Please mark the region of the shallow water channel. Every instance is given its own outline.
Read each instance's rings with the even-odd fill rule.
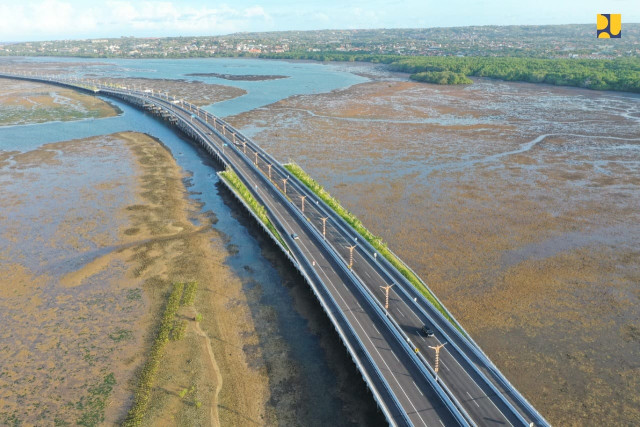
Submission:
[[[203,212],[213,212],[218,219],[214,227],[228,237],[229,254],[226,262],[243,282],[247,291],[252,297],[248,298],[251,310],[255,315],[266,309],[275,314],[267,317],[275,324],[265,325],[255,324],[262,342],[274,334],[288,345],[287,350],[296,373],[296,384],[284,384],[296,389],[298,419],[304,419],[306,424],[317,425],[330,423],[341,425],[383,422],[374,402],[335,332],[303,279],[226,190],[220,186],[216,172],[220,169],[207,155],[158,119],[120,102],[104,98],[122,110],[123,114],[112,118],[71,122],[52,122],[33,125],[0,127],[0,150],[29,151],[45,144],[124,131],[142,132],[157,138],[171,151],[177,162],[189,177],[185,180],[191,197],[200,203]],[[91,162],[87,160],[86,165],[78,164],[78,173],[91,173]],[[276,406],[279,393],[274,389],[271,403]],[[275,385],[279,380],[271,378]]]

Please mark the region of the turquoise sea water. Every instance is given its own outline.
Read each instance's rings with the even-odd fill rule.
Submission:
[[[94,79],[100,76],[119,77],[134,77],[194,80],[242,88],[248,92],[246,95],[204,108],[216,115],[223,117],[237,114],[279,101],[293,95],[329,92],[335,89],[342,88],[367,81],[366,78],[344,71],[334,64],[329,64],[236,58],[167,59],[82,59],[83,66],[77,65],[79,60],[75,58],[24,58],[24,60],[39,63],[39,68],[47,62],[69,62],[71,74],[75,76],[88,75]],[[215,77],[187,76],[194,73],[210,73],[244,75],[281,75],[289,77],[283,79],[256,81],[227,80]],[[86,68],[86,63],[95,64]]]
[[[229,243],[240,250],[227,258],[227,263],[243,282],[248,291],[260,286],[259,298],[250,304],[251,310],[257,312],[266,307],[275,312],[274,325],[264,325],[268,329],[277,328],[277,333],[288,344],[287,355],[297,372],[292,383],[278,386],[295,390],[299,400],[296,404],[297,416],[313,424],[348,425],[361,422],[377,424],[381,421],[380,415],[332,328],[305,282],[255,226],[252,220],[233,199],[218,186],[217,166],[192,144],[156,118],[120,102],[103,98],[123,110],[121,115],[109,118],[0,127],[0,151],[31,151],[45,144],[124,131],[144,132],[159,139],[170,150],[188,178],[190,196],[202,204],[202,212],[213,211],[218,219],[214,227],[226,235]],[[79,60],[75,58],[31,58],[22,60],[38,63],[39,71],[47,67],[46,62],[67,62],[72,75],[161,78],[195,80],[240,87],[249,92],[244,96],[207,107],[209,111],[220,116],[233,115],[275,102],[292,95],[325,92],[362,82],[366,79],[328,65],[244,59],[126,60]],[[287,75],[287,79],[256,81],[233,81],[210,77],[186,77],[190,73],[253,74]],[[91,173],[91,160],[87,159],[86,165],[77,164],[78,173]],[[277,389],[271,405],[278,407]],[[346,414],[343,408],[353,408]]]
[[[120,102],[102,98],[122,109],[122,114],[111,118],[0,127],[0,151],[30,151],[45,144],[124,131],[143,132],[157,138],[170,150],[188,178],[190,197],[202,204],[202,212],[212,211],[218,219],[214,227],[226,235],[229,243],[239,249],[227,258],[227,263],[243,282],[248,291],[258,286],[260,290],[258,299],[249,305],[255,313],[267,306],[275,314],[272,325],[263,325],[268,329],[275,328],[284,341],[290,344],[286,355],[296,373],[293,383],[278,386],[296,390],[298,416],[310,425],[350,425],[354,423],[379,424],[383,421],[353,364],[305,282],[257,228],[241,206],[218,185],[217,166],[192,144],[156,118]],[[116,77],[133,77],[191,79],[240,87],[248,91],[247,95],[208,107],[209,111],[221,116],[236,114],[274,102],[292,95],[325,92],[367,80],[329,65],[240,59],[134,60],[79,60],[75,58],[31,58],[26,60],[38,63],[38,70],[46,66],[46,62],[69,62],[71,73],[76,75],[89,74]],[[234,81],[204,77],[185,78],[185,74],[197,72],[232,74],[274,74],[291,76],[285,79],[261,81]],[[79,173],[91,173],[92,160],[76,166]],[[279,406],[277,390],[273,390],[272,406]],[[0,250],[11,242],[0,242]],[[87,67],[88,62],[96,65]]]

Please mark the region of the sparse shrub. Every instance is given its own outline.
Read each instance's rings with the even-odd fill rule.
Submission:
[[[180,304],[184,288],[184,284],[180,283],[175,283],[170,294],[163,314],[160,323],[159,329],[155,339],[152,345],[149,357],[140,374],[139,380],[134,399],[134,403],[127,416],[123,424],[125,426],[138,426],[141,424],[147,409],[151,394],[152,386],[158,370],[165,346],[169,340],[170,335],[174,325],[174,319]]]
[[[197,289],[197,282],[188,282],[185,286],[181,304],[182,306],[186,306],[193,305],[194,302]]]
[[[135,288],[133,289],[129,289],[127,292],[127,299],[133,301],[137,301],[142,299],[141,289],[139,288]]]
[[[113,387],[116,383],[115,377],[113,373],[110,373],[105,376],[102,382],[88,388],[88,396],[82,397],[76,404],[76,408],[81,409],[84,411],[81,416],[76,422],[77,425],[86,426],[94,426],[104,422],[104,414],[107,400],[112,391]]]
[[[185,334],[186,330],[188,324],[186,320],[175,320],[173,326],[170,337],[172,341],[177,341],[183,338]]]
[[[130,330],[120,328],[115,331],[110,334],[109,333],[109,338],[116,342],[118,342],[131,339],[134,333]]]

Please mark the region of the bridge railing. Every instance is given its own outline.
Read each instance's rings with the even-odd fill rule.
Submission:
[[[272,165],[279,169],[283,169],[279,162],[263,150],[256,144],[248,138],[241,134],[234,128],[219,118],[189,103],[185,103],[188,109],[184,111],[189,113],[198,112],[197,118],[201,119],[200,112],[205,116],[204,124],[209,125],[207,118],[212,118],[212,129],[219,133],[215,125],[217,123],[225,129],[232,133],[242,142],[246,142],[252,150],[260,153],[261,157],[266,157]],[[466,359],[472,369],[475,370],[477,375],[484,379],[486,383],[503,402],[524,425],[528,425],[528,423],[521,415],[517,409],[515,409],[509,401],[505,399],[501,392],[497,389],[493,383],[484,377],[484,374],[478,370],[474,363],[469,360],[465,353],[461,351],[454,341],[449,338],[443,330],[443,335],[451,343],[461,356]],[[444,383],[440,379],[439,383],[448,397],[449,397],[454,405],[461,413],[465,419],[469,420],[471,419],[459,402]],[[345,228],[352,231],[356,236],[361,236],[354,230],[340,217],[329,207],[320,200],[325,208],[330,212],[330,216],[342,224],[337,224],[346,232]],[[422,359],[420,365],[422,369],[426,366],[434,378],[438,378],[421,354]],[[400,332],[410,344],[410,338],[404,334],[394,318],[389,317],[396,327],[396,332]],[[219,137],[223,138],[240,153],[238,147],[229,140],[224,130],[223,134],[219,134]],[[399,274],[395,268],[385,259],[381,257],[383,262],[387,261],[389,269]],[[410,283],[402,276],[402,280],[406,281],[410,289],[417,291],[414,286]],[[364,245],[370,245],[370,250],[376,251],[366,240],[361,239]],[[296,179],[293,181],[308,191],[306,187]],[[466,339],[455,328],[451,328],[458,333],[461,340]],[[250,161],[244,160],[253,168],[255,167]],[[355,283],[362,284],[362,280],[358,278]],[[373,301],[379,304],[379,301],[372,295]],[[365,285],[361,285],[367,293],[368,289]],[[448,320],[442,316],[442,320],[449,324]],[[255,168],[259,173],[264,174],[259,168]],[[426,317],[432,319],[422,310],[421,310]],[[333,251],[337,254],[337,249],[332,247]],[[364,251],[370,256],[373,256],[368,251]],[[418,293],[417,296],[422,299],[422,295]],[[433,310],[438,314],[443,315],[436,310]],[[401,289],[406,292],[403,286]],[[391,277],[387,271],[387,276]],[[285,173],[289,174],[284,170]]]
[[[403,285],[401,289],[406,293],[410,293],[415,298],[431,306],[432,310],[439,319],[439,324],[449,326],[446,335],[455,335],[459,342],[471,344],[466,347],[484,364],[497,382],[508,391],[535,420],[537,425],[548,425],[545,419],[538,412],[504,376],[477,344],[459,323],[455,322],[460,330],[449,321],[439,310],[435,309],[413,285],[384,257],[375,257],[372,261],[376,261],[384,266],[388,276],[396,283]],[[351,226],[322,200],[314,194],[301,182],[294,176],[290,176],[293,185],[297,184],[298,189],[314,197],[339,227],[346,234],[353,238],[362,236],[357,232]],[[288,171],[281,167],[280,163],[249,138],[243,135],[225,122],[219,119],[222,123],[239,137],[242,142],[246,142],[253,150],[258,151],[283,174],[290,175]],[[479,376],[484,379],[486,383],[525,425],[529,424],[521,415],[519,411],[505,398],[501,391],[497,389],[494,383],[485,377],[484,373],[476,371]],[[366,239],[362,238],[358,242],[367,250],[363,251],[372,259],[374,253],[379,252]],[[425,288],[430,289],[419,276],[396,255],[394,254],[408,270],[414,274]],[[477,367],[457,345],[458,353],[463,357],[467,358],[469,364],[477,370]],[[445,312],[451,319],[455,319],[437,297],[431,292],[437,302],[444,308]],[[420,310],[427,318],[431,319],[422,308],[418,306]],[[455,341],[448,339],[451,344]]]
[[[310,227],[316,236],[317,241],[328,247],[328,251],[340,266],[344,273],[351,276],[358,289],[363,296],[376,311],[379,317],[391,322],[392,326],[388,328],[397,338],[405,352],[412,358],[420,358],[414,352],[412,347],[408,345],[410,340],[395,321],[394,319],[387,316],[384,309],[370,292],[368,288],[362,284],[362,280],[352,271],[346,268],[344,261],[339,257],[337,249],[329,242],[322,238],[319,233],[314,227]],[[418,368],[429,381],[434,389],[440,394],[439,385],[447,396],[441,396],[460,411],[465,421],[474,426],[474,422],[445,384],[432,381],[431,378],[435,378],[435,374],[431,373],[425,372],[425,365],[422,361],[414,363]],[[264,173],[246,158],[237,146],[233,148],[244,158],[246,163],[262,177],[264,177]],[[294,205],[293,212],[306,224],[307,220]],[[274,185],[274,190],[285,199],[288,207],[291,203]],[[221,137],[230,142],[227,136],[219,135]],[[201,120],[202,124],[207,124]],[[426,365],[432,372],[430,367]]]
[[[210,117],[213,122],[213,130],[217,133],[219,137],[223,138],[230,142],[226,136],[226,132],[224,132],[221,136],[215,126],[216,121],[220,125],[227,129],[235,135],[241,142],[245,142],[255,151],[260,153],[261,157],[268,159],[270,163],[280,169],[281,173],[287,173],[282,167],[272,156],[267,153],[260,147],[248,138],[241,134],[235,129],[224,121],[213,115],[185,101],[185,103],[188,107],[190,112],[194,111],[198,112],[198,119],[199,117],[199,112],[202,112],[205,116],[205,123],[206,121],[206,117]],[[493,368],[492,370],[494,374],[500,377],[504,380],[503,384],[508,388],[512,390],[516,396],[520,396],[524,401],[523,403],[537,413],[533,408],[506,379],[497,369],[486,355],[481,351],[479,346],[473,342],[468,334],[466,337],[461,334],[454,328],[452,328],[454,333],[458,333],[461,340],[469,339],[473,345],[471,348],[474,351],[479,351],[478,357],[482,358],[487,363]],[[65,85],[69,86],[78,87],[83,89],[87,91],[91,91],[96,92],[96,89],[105,91],[112,90],[113,88],[95,84],[91,85],[82,85],[74,84],[70,82],[66,82]],[[326,209],[332,214],[331,216],[335,221],[342,222],[343,233],[344,231],[348,234],[347,230],[350,230],[358,236],[360,235],[348,225],[341,217],[337,216],[333,210],[327,206],[323,206]],[[402,331],[395,321],[395,320],[389,317],[384,316],[385,319],[391,320],[391,322],[395,324],[395,328],[390,328],[391,331],[397,333],[397,331]],[[377,307],[376,303],[380,304],[378,300],[373,295],[367,295],[374,303],[374,307]],[[49,82],[61,84],[57,80],[50,76],[44,79]],[[375,249],[365,240],[361,238],[361,244],[370,246],[369,249],[375,251]],[[31,80],[42,80],[42,78],[35,78],[31,76],[21,76],[24,78]],[[308,191],[308,189],[294,177],[294,182],[301,186]],[[441,315],[437,310],[433,310],[437,313],[435,314],[442,316],[441,320],[444,320],[448,325],[448,320]],[[358,284],[363,289],[359,289],[362,291],[369,292],[365,285]],[[450,395],[455,401],[455,397],[449,392],[448,387],[445,391],[447,395]],[[430,366],[426,363],[421,363],[419,364],[423,369],[425,365],[431,370]],[[454,406],[464,410],[459,404],[456,399]],[[202,142],[206,142],[207,140],[206,136],[200,135]],[[407,281],[410,289],[416,292],[418,291]],[[228,145],[234,148],[234,149],[238,150],[238,148],[232,143]],[[392,271],[399,273],[394,267],[390,265]],[[138,93],[139,96],[144,96],[148,97],[148,94]],[[253,168],[252,162],[247,162],[249,167]],[[338,253],[333,247],[331,253]],[[259,168],[256,168],[258,173],[262,174]],[[17,76],[11,75],[7,75],[7,77],[15,77]],[[164,98],[170,103],[168,96]],[[130,94],[134,92],[131,91],[125,91]],[[422,295],[418,293],[418,295],[422,300]],[[403,291],[406,292],[406,288],[402,287]],[[410,341],[405,334],[404,338]],[[315,227],[310,227],[316,232]],[[384,258],[380,261],[384,262],[386,261]],[[469,415],[465,413],[465,419]],[[429,318],[428,314],[422,313]],[[505,402],[510,406],[511,406],[509,402]],[[267,181],[265,181],[269,184],[274,185]],[[325,205],[321,199],[320,201],[324,205]],[[356,279],[356,283],[358,283],[358,279]],[[288,235],[287,232],[283,234]],[[463,351],[460,353],[464,355]],[[498,392],[499,396],[502,394]],[[425,287],[428,287],[423,283]],[[424,359],[423,362],[427,362]],[[428,374],[426,378],[429,378]],[[490,381],[488,382],[493,385]],[[439,389],[436,387],[437,391]],[[519,415],[517,411],[515,412]],[[539,417],[543,420],[541,416]],[[294,209],[296,212],[298,211]],[[474,364],[470,362],[472,365]],[[183,111],[187,112],[186,110]],[[367,251],[364,252],[368,253]]]
[[[407,425],[411,425],[409,418],[381,372],[371,357],[366,348],[346,318],[343,312],[331,294],[327,291],[326,286],[297,246],[295,242],[283,228],[267,204],[258,193],[252,191],[255,198],[264,205],[270,215],[272,220],[295,253],[291,254],[295,259],[298,268],[309,283],[313,291],[327,314],[351,355],[381,408],[390,422],[395,423],[398,418],[391,415],[388,398],[391,402],[396,409],[395,412],[400,415],[401,421]],[[218,154],[225,159],[227,163],[236,173],[248,189],[253,189],[252,185],[248,182],[240,170],[236,168],[224,151],[215,145],[209,143],[205,135],[198,131],[200,138],[200,143],[208,144],[216,149]],[[387,397],[387,399],[382,398],[379,389],[381,385]],[[179,117],[184,123],[190,126],[189,122]],[[359,353],[364,356],[365,361],[360,360]],[[320,291],[318,284],[320,284],[324,292]],[[222,134],[217,134],[219,138],[224,138]],[[355,346],[351,342],[355,340]],[[274,235],[274,240],[278,242]],[[360,347],[360,351],[355,350]],[[251,211],[245,204],[250,213]]]
[[[241,153],[239,148],[232,143],[225,134],[221,134],[215,126],[215,122],[210,124],[197,115],[196,117],[199,121],[210,129],[216,132],[218,137],[229,143],[232,148],[245,163],[249,167],[262,179],[264,184],[271,186],[274,192],[278,195],[293,214],[299,217],[301,223],[307,224],[306,218],[302,216],[298,209],[292,206],[289,200],[269,181],[264,177],[264,173],[252,163],[246,156]],[[414,361],[415,365],[423,374],[431,384],[434,389],[450,408],[456,408],[460,414],[453,412],[455,417],[461,422],[465,422],[473,425],[471,418],[446,386],[435,381],[432,375],[425,371],[425,366],[421,361]],[[368,293],[368,289],[360,283],[360,281],[346,266],[333,247],[327,247],[327,252],[343,270],[345,274],[352,276],[352,280],[363,296],[374,309],[380,318],[387,322],[393,319],[388,319],[375,299]],[[404,336],[397,324],[391,326],[387,325],[388,329],[396,338],[404,350],[410,358],[418,358],[408,344],[408,337]],[[323,245],[327,246],[327,244],[314,227],[308,227],[315,235],[317,242]],[[254,191],[250,183],[245,182],[245,184],[259,201],[262,198]],[[191,113],[193,107],[189,106],[189,110],[184,110],[185,113]],[[288,236],[288,232],[284,229],[282,234]],[[238,175],[242,178],[242,174],[238,172]],[[276,218],[274,224],[279,223]],[[291,241],[296,248],[295,241]]]

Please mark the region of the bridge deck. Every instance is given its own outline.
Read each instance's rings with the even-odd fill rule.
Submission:
[[[258,200],[265,205],[269,216],[291,250],[288,254],[317,294],[391,424],[440,425],[530,425],[548,425],[544,419],[513,387],[474,343],[463,335],[428,302],[413,287],[387,260],[373,255],[375,250],[333,211],[261,148],[219,119],[187,103],[174,101],[147,93],[100,87],[99,93],[119,98],[150,111],[182,129],[228,167],[232,167]],[[433,369],[434,350],[429,348],[445,342],[446,346],[440,352],[440,369],[435,379]],[[392,283],[396,286],[391,289],[388,314],[384,309],[384,293],[379,287]],[[435,330],[435,337],[426,337],[420,329],[426,323]],[[352,271],[347,266],[350,255],[348,247],[354,245]],[[78,88],[68,82],[50,81],[55,84]],[[326,239],[322,237],[323,223],[322,218],[326,218]],[[305,196],[305,210],[301,213],[301,196]],[[97,89],[88,85],[82,89],[93,93]],[[285,196],[282,180],[286,178],[288,183]],[[37,78],[21,76],[26,79],[41,81]],[[292,232],[300,236],[294,241]]]

